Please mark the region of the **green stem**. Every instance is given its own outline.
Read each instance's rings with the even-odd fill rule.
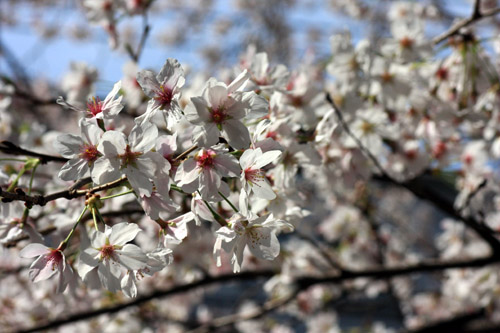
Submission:
[[[205,204],[212,214],[215,220],[222,226],[226,226],[227,224],[227,223],[224,218],[223,218],[216,212],[215,211],[205,199],[202,199]],[[199,194],[199,191],[198,192]]]
[[[24,162],[24,164],[27,160],[20,159],[10,158],[0,158],[0,162],[6,161],[19,162]]]
[[[235,212],[238,213],[239,211],[226,196],[225,196],[219,191],[218,193],[222,196],[224,200],[228,203]]]
[[[100,221],[100,223],[101,221],[104,225],[105,223],[104,219],[97,208],[95,208],[95,210],[96,214]]]
[[[95,229],[96,231],[100,231],[98,230],[97,221],[96,214],[96,210],[93,206],[91,209],[91,211],[92,215]]]
[[[18,226],[22,229],[24,228],[24,224],[25,224],[28,218],[30,209],[26,207],[25,209],[24,207],[23,214],[21,220],[20,226]]]
[[[170,189],[178,192],[184,194],[189,194],[185,192],[181,189],[181,188],[174,184],[171,184]]]
[[[112,195],[99,198],[101,199],[99,200],[104,200],[113,198],[125,195],[132,193],[134,193],[134,190],[133,189],[122,193]]]
[[[34,176],[37,168],[40,163],[40,159],[39,161],[38,159],[34,166],[32,171],[29,183],[28,191],[28,195],[31,195],[31,192],[34,179]]]
[[[61,250],[65,250],[64,249],[71,238],[78,225],[81,221],[84,215],[84,214],[88,208],[88,206],[85,206],[83,210],[75,223],[69,233],[65,240],[62,242],[61,243],[59,246],[60,247],[62,246]]]
[[[19,172],[17,176],[7,189],[6,192],[11,192],[16,186],[21,176],[25,173],[26,169],[23,167]]]

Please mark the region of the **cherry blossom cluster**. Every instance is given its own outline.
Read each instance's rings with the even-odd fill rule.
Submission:
[[[44,124],[34,123],[24,130],[14,112],[16,87],[0,80],[0,135],[33,153],[24,159],[2,154],[0,220],[0,242],[6,247],[17,247],[19,256],[11,261],[28,265],[25,278],[57,294],[37,296],[51,304],[72,306],[75,299],[85,299],[91,304],[102,304],[102,290],[108,291],[106,302],[123,296],[130,297],[176,282],[186,283],[222,273],[271,270],[277,273],[262,286],[270,299],[293,295],[300,277],[340,278],[380,267],[415,265],[430,256],[445,263],[497,255],[494,245],[500,229],[500,183],[498,175],[500,116],[499,38],[480,40],[474,30],[466,28],[450,38],[443,54],[427,35],[425,18],[436,16],[435,7],[426,8],[417,3],[395,2],[387,13],[390,35],[379,40],[353,39],[348,32],[330,37],[331,56],[324,62],[307,61],[297,67],[271,63],[267,54],[249,46],[235,66],[220,71],[217,77],[191,72],[177,60],[169,57],[158,71],[140,69],[137,63],[128,63],[120,81],[111,83],[104,99],[96,95],[97,69],[83,63],[72,63],[51,106],[66,124],[58,131],[47,131]],[[496,299],[500,274],[499,264],[443,271],[435,289],[402,275],[388,282],[364,278],[327,286],[318,283],[296,294],[298,307],[284,308],[306,323],[308,331],[340,330],[338,321],[328,302],[352,291],[372,299],[386,292],[398,300],[405,328],[413,328],[476,308],[488,308],[494,317],[500,315],[500,305]],[[83,1],[89,20],[111,28],[120,14],[142,14],[149,1],[87,1]],[[435,190],[441,195],[456,191],[449,207],[441,196],[434,205],[452,216],[446,218],[409,196],[408,189],[421,198]],[[270,331],[265,321],[247,321],[237,324],[239,331]],[[179,318],[189,317],[189,301],[177,300],[168,303]],[[355,17],[363,12],[360,2],[340,2],[336,4]],[[215,310],[201,307],[196,315],[199,322],[215,317]],[[66,193],[55,200],[33,201],[59,191]],[[23,291],[14,288],[4,294],[20,303],[20,298],[10,296]],[[255,306],[249,302],[237,310],[242,314]],[[375,323],[372,330],[389,331],[383,324]],[[191,304],[201,301],[199,295],[190,295]],[[28,305],[16,303],[10,307],[20,309]],[[133,319],[121,318],[125,323],[136,324]]]

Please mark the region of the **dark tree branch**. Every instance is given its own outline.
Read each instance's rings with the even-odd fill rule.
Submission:
[[[69,160],[63,157],[48,155],[35,152],[24,149],[8,141],[0,141],[0,152],[11,155],[16,155],[29,156],[34,157],[40,159],[41,164],[45,164],[51,161],[65,163]]]
[[[486,265],[496,263],[500,261],[500,256],[496,255],[492,255],[488,257],[465,260],[457,260],[444,262],[436,261],[425,262],[419,264],[396,267],[362,270],[364,271],[344,271],[340,275],[324,277],[305,277],[299,278],[292,282],[296,285],[297,290],[303,290],[311,286],[324,283],[335,284],[358,278],[366,278],[385,279],[409,274],[442,271],[446,269],[459,268],[483,267]],[[245,272],[237,274],[228,274],[217,276],[208,276],[198,281],[180,286],[176,286],[167,290],[159,290],[151,294],[139,297],[130,302],[117,305],[75,314],[52,321],[43,325],[19,331],[20,332],[33,332],[46,330],[58,327],[70,323],[95,317],[101,315],[115,313],[130,307],[139,305],[152,300],[188,291],[211,284],[235,281],[240,281],[253,280],[273,277],[277,272],[269,271],[262,271],[258,272]]]
[[[134,52],[132,48],[128,43],[126,46],[126,50],[130,58],[136,63],[138,63],[143,50],[151,29],[150,25],[148,24],[147,13],[145,9],[143,16],[143,31],[136,51]]]
[[[355,141],[359,148],[376,166],[382,175],[373,178],[407,189],[419,198],[428,201],[452,217],[463,222],[470,228],[474,230],[482,239],[488,243],[491,249],[495,254],[500,256],[500,240],[494,236],[495,234],[491,228],[472,217],[467,217],[455,209],[454,204],[457,192],[446,184],[432,176],[427,171],[412,179],[400,182],[389,176],[373,154],[366,148],[350,129],[348,125],[344,120],[341,112],[332,99],[327,93],[327,100],[333,108],[343,128],[350,137]]]
[[[36,196],[27,195],[22,191],[13,193],[4,191],[0,189],[0,197],[4,198],[3,201],[15,201],[13,200],[23,201],[31,205],[38,205],[43,206],[49,202],[61,198],[65,198],[69,200],[98,192],[116,187],[127,181],[126,176],[116,180],[105,184],[88,189],[84,190],[75,190],[73,185],[70,189],[64,190],[47,195],[34,195]]]
[[[24,330],[22,329],[17,332],[36,332],[55,328],[70,323],[95,317],[104,314],[110,314],[118,312],[133,306],[137,306],[149,301],[160,298],[190,291],[197,288],[206,286],[211,284],[218,283],[237,281],[253,280],[263,278],[268,278],[274,275],[274,271],[263,271],[259,272],[245,272],[238,274],[227,274],[214,277],[208,276],[198,281],[164,290],[160,290],[148,295],[136,298],[133,301],[112,306],[75,314],[49,322],[44,325],[31,328]]]
[[[465,326],[470,322],[482,318],[486,315],[486,311],[483,307],[482,309],[476,310],[469,313],[464,314],[460,315],[435,323],[429,325],[413,331],[409,331],[409,333],[434,333],[455,332],[453,333],[469,332]]]
[[[254,310],[249,313],[238,314],[238,313],[225,316],[213,319],[212,321],[197,328],[188,332],[189,333],[201,333],[210,332],[216,329],[226,326],[234,324],[238,322],[248,320],[257,319],[282,307],[286,305],[295,300],[299,290],[296,289],[293,293],[283,298],[275,300],[271,300],[267,302],[259,308]]]
[[[433,44],[439,44],[448,38],[455,35],[459,33],[461,29],[466,27],[484,18],[490,17],[496,15],[500,13],[500,7],[498,8],[491,9],[487,11],[481,12],[480,9],[480,0],[476,0],[474,4],[473,10],[470,17],[459,21],[455,24],[448,30],[440,35],[436,37],[432,40]]]

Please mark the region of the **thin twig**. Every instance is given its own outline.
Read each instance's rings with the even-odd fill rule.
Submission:
[[[344,119],[342,113],[331,97],[329,93],[327,93],[326,98],[327,100],[333,108],[336,115],[341,125],[344,130],[355,142],[358,147],[374,164],[379,171],[384,177],[391,178],[387,173],[378,160],[362,143],[357,136],[353,133]],[[396,179],[392,181],[397,182]]]
[[[474,4],[473,10],[470,17],[459,21],[450,28],[450,29],[436,37],[432,40],[433,44],[439,44],[448,38],[455,35],[459,33],[461,29],[466,27],[484,18],[490,17],[500,13],[500,7],[492,9],[482,12],[480,10],[480,0],[476,0]]]
[[[185,151],[176,157],[175,156],[174,161],[178,161],[181,160],[188,155],[193,151],[197,149],[198,147],[197,145],[193,145],[193,146],[189,148]]]
[[[147,15],[147,11],[145,9],[143,16],[143,31],[136,51],[134,52],[129,44],[126,45],[126,50],[131,59],[136,63],[138,63],[146,41],[149,35],[151,27],[148,23]]]

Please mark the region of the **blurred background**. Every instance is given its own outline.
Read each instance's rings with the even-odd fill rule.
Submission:
[[[20,75],[19,71],[32,79],[43,80],[55,83],[60,81],[72,62],[85,62],[97,68],[99,76],[98,90],[106,90],[122,76],[124,66],[130,59],[126,52],[127,47],[137,48],[146,23],[151,29],[145,42],[143,53],[138,62],[139,67],[158,70],[167,57],[177,58],[183,65],[195,71],[204,70],[213,75],[222,66],[230,67],[235,65],[244,51],[252,44],[260,51],[267,52],[272,62],[285,64],[293,68],[300,62],[326,60],[330,55],[329,37],[336,32],[349,31],[355,41],[364,38],[376,39],[390,36],[390,28],[386,19],[389,6],[394,1],[306,0],[159,0],[152,3],[153,7],[146,16],[139,12],[132,16],[125,15],[116,19],[117,42],[110,42],[110,35],[102,24],[93,22],[85,6],[99,1],[1,0],[0,5],[0,25],[2,56],[0,60],[0,72],[7,75]],[[417,1],[424,9],[422,16],[431,20],[426,30],[430,37],[448,28],[454,18],[468,15],[471,9],[472,0],[448,1]],[[143,5],[148,0],[130,1]]]

